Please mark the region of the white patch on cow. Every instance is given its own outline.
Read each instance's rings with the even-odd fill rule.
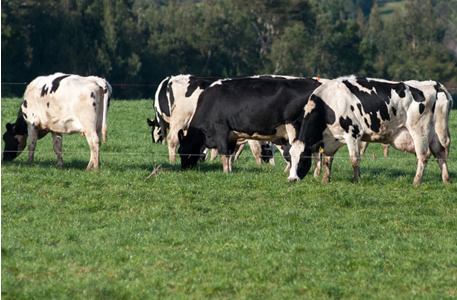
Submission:
[[[155,95],[154,108],[157,115],[163,115],[163,113],[161,110],[159,102],[159,98],[160,92],[163,86],[164,82],[168,80],[171,77],[166,77],[165,79],[161,81],[156,91]]]
[[[232,142],[239,139],[252,139],[268,141],[274,141],[281,138],[288,138],[288,133],[285,125],[281,125],[275,128],[276,131],[274,135],[263,135],[256,132],[251,135],[252,134],[249,134],[237,131],[230,131],[229,136],[229,142]]]
[[[295,181],[299,181],[300,179],[297,174],[298,162],[299,164],[301,154],[303,153],[305,149],[305,144],[301,141],[297,140],[293,142],[289,152],[290,153],[291,163],[290,171],[288,179],[289,182]]]
[[[290,141],[294,141],[296,138],[297,137],[297,133],[294,126],[291,124],[287,124],[286,123],[285,128],[287,132],[289,142]]]
[[[310,113],[315,109],[316,105],[314,101],[310,100],[309,100],[307,104],[306,104],[304,109],[305,113],[305,114],[309,114]]]

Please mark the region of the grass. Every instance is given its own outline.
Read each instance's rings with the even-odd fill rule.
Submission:
[[[277,299],[298,298],[327,299],[354,298],[358,299],[453,298],[457,297],[457,143],[452,144],[450,166],[452,185],[442,185],[437,164],[431,161],[425,173],[423,184],[417,187],[412,185],[415,169],[415,157],[391,150],[389,159],[382,158],[382,147],[372,144],[361,164],[362,181],[358,184],[351,183],[352,169],[345,148],[338,152],[334,164],[331,183],[325,184],[309,176],[295,184],[288,184],[284,161],[276,155],[277,166],[257,166],[249,151],[245,151],[229,176],[223,174],[220,161],[201,163],[196,170],[181,172],[179,164],[169,164],[166,145],[152,144],[146,118],[152,115],[151,100],[125,101],[112,101],[108,124],[108,143],[102,145],[100,170],[84,172],[89,159],[89,148],[83,136],[64,136],[64,169],[57,167],[50,136],[38,142],[34,165],[27,165],[25,152],[12,163],[2,163],[2,280],[2,299],[83,299],[226,298],[247,299],[258,298]],[[2,128],[15,118],[21,99],[2,99]],[[457,113],[451,113],[451,131],[457,131]],[[160,165],[157,176],[145,179]]]

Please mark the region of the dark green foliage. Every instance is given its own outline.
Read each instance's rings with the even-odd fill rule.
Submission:
[[[332,78],[350,73],[396,80],[419,79],[434,79],[451,86],[457,85],[457,28],[457,1],[407,0],[403,1],[319,0],[257,0],[253,1],[231,0],[93,0],[41,0],[4,0],[2,4],[2,83],[25,83],[40,75],[50,74],[57,71],[106,77],[114,86],[114,96],[120,98],[152,97],[158,84],[165,76],[182,73],[191,73],[201,76],[222,76],[229,77],[268,73],[325,77]],[[25,85],[2,84],[2,95],[22,95]]]

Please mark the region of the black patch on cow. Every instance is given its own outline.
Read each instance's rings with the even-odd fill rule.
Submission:
[[[426,100],[425,97],[424,93],[420,90],[416,88],[410,86],[409,88],[414,100],[414,101],[419,102],[424,102]]]
[[[205,148],[204,146],[205,142],[205,137],[203,133],[200,129],[193,127],[189,127],[187,135],[183,136],[182,129],[178,134],[180,145],[178,149],[179,154],[181,159],[181,169],[190,169],[194,168],[202,155]]]
[[[433,104],[432,109],[432,113],[434,114],[436,106],[436,100]]]
[[[24,112],[23,114],[24,118],[27,119],[29,118],[27,116]]]
[[[94,92],[91,92],[90,98],[91,97],[95,99],[96,98]]]
[[[392,106],[392,112],[395,117],[397,113],[397,112],[396,108]]]
[[[354,95],[359,99],[364,112],[364,113],[370,115],[371,125],[365,122],[369,128],[375,132],[379,132],[381,125],[381,120],[384,121],[390,120],[390,116],[388,110],[388,105],[390,104],[391,92],[393,89],[400,95],[405,95],[404,90],[407,87],[402,83],[392,83],[373,81],[369,81],[366,79],[358,78],[357,83],[372,91],[370,92],[362,91],[356,86],[347,80],[342,81],[353,95]],[[381,119],[379,119],[377,113],[379,112]]]
[[[419,106],[419,113],[422,114],[423,114],[423,113],[425,110],[425,105],[422,103],[420,103]]]
[[[96,102],[93,102],[93,106],[96,107]]]
[[[64,79],[70,76],[71,75],[65,75],[58,77],[53,80],[52,83],[52,87],[49,93],[52,94],[50,93],[56,92],[60,85],[60,82]]]
[[[24,108],[27,108],[27,100],[24,100],[23,103]]]
[[[47,95],[48,91],[48,89],[46,85],[45,84],[42,88],[40,96],[43,97],[46,95]]]
[[[357,107],[361,115],[363,115],[363,112],[361,103],[357,103]]]
[[[268,144],[265,144],[261,145],[261,158],[264,162],[268,163],[270,159],[274,156],[273,151],[273,145]]]
[[[355,110],[353,106],[351,105],[350,107],[351,111],[354,111]]]
[[[354,139],[357,139],[359,136],[360,130],[358,125],[356,124],[353,125],[352,135]]]
[[[185,94],[186,97],[190,97],[194,92],[197,88],[204,90],[209,87],[212,83],[222,78],[210,78],[212,77],[206,78],[199,78],[194,76],[190,76],[189,78],[189,82],[188,87]]]
[[[344,118],[341,116],[339,120],[340,126],[344,129],[346,133],[349,133],[350,126],[352,126],[353,122],[351,121],[353,120],[348,117]]]

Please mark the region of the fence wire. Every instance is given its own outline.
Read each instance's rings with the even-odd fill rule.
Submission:
[[[406,153],[403,157],[384,157],[382,153],[378,154],[381,156],[376,156],[375,153],[368,153],[363,155],[359,155],[361,160],[388,160],[395,161],[412,160],[414,154],[410,153]],[[168,153],[164,154],[152,152],[106,152],[100,151],[101,156],[105,155],[112,156],[120,155],[139,156],[151,156],[163,158],[167,158],[169,157]],[[63,151],[62,154],[63,156],[68,155],[90,155],[90,151],[85,152],[79,151]],[[176,154],[177,157],[182,156],[198,157],[202,158],[207,157],[208,161],[211,154],[206,155],[204,154]],[[55,152],[51,151],[41,150],[43,151],[34,151],[34,153],[40,155],[40,154],[55,155]],[[351,157],[348,155],[339,155],[335,156],[330,156],[331,158],[339,160],[340,159],[348,159]],[[253,159],[250,153],[239,157],[238,160],[246,160]],[[289,158],[291,156],[285,156],[279,155],[278,157],[274,156],[272,157],[276,159]],[[449,158],[445,161],[453,162],[457,161],[457,158]],[[9,153],[18,153],[18,151],[3,151]],[[303,158],[313,158],[313,156],[300,156]],[[432,155],[428,160],[433,160],[436,158]],[[22,153],[26,154],[29,152],[25,149]],[[263,156],[266,158],[271,158],[271,156]],[[218,155],[216,159],[220,156]]]

